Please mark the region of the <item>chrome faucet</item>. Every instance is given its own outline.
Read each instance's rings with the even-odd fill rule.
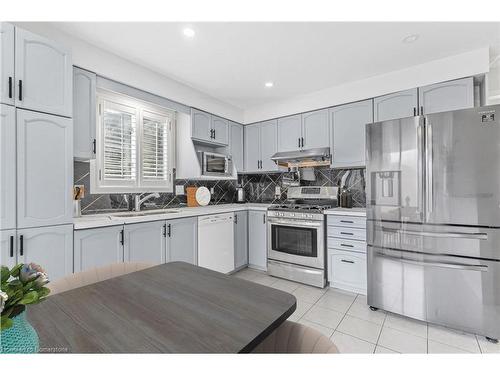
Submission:
[[[141,199],[142,194],[138,194],[134,196],[134,211],[135,211],[139,212],[141,208],[142,203],[151,198],[158,198],[160,197],[159,193],[151,193],[142,198]]]

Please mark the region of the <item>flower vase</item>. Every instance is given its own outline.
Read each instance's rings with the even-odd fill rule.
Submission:
[[[13,318],[13,324],[11,327],[0,332],[0,353],[37,353],[39,350],[39,338],[35,330],[31,325],[26,318],[26,312],[24,311]]]

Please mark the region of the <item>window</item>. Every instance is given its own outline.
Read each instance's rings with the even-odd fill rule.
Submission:
[[[173,192],[173,141],[175,113],[167,109],[159,107],[115,93],[107,92],[99,92],[97,104],[98,121],[97,142],[97,152],[95,164],[91,171],[95,175],[90,180],[94,183],[91,187],[93,192],[121,193],[154,191]]]

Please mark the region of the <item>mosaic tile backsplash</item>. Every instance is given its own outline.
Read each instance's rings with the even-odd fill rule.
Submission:
[[[274,173],[240,175],[237,181],[228,181],[224,180],[214,181],[180,180],[176,180],[176,185],[191,186],[205,186],[209,189],[213,188],[211,204],[219,204],[232,203],[236,201],[236,189],[239,183],[244,187],[247,201],[259,203],[279,203],[286,200],[287,180],[294,178],[295,174],[290,172]],[[83,162],[74,162],[74,182],[85,186],[86,196],[81,200],[82,214],[93,214],[128,210],[133,204],[133,196],[129,194],[90,194],[90,174],[89,163]],[[338,186],[345,173],[350,172],[345,184],[353,194],[353,207],[365,207],[365,169],[332,169],[325,167],[314,169],[314,181],[301,180],[301,185]],[[152,199],[144,203],[143,209],[157,209],[186,206],[186,195],[177,196],[170,193],[160,193],[160,198]],[[275,196],[275,187],[280,186],[281,192],[280,196]]]

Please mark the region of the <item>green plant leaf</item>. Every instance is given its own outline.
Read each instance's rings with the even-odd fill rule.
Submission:
[[[14,280],[13,280],[9,282],[9,286],[14,288],[21,287],[23,286],[22,282],[20,280],[16,279]]]
[[[13,307],[6,309],[4,309],[1,314],[3,316],[9,317],[13,310]]]
[[[28,293],[24,295],[24,296],[18,303],[23,305],[32,304],[38,301],[38,294],[36,291],[32,291]]]
[[[9,268],[5,266],[1,266],[1,270],[0,275],[1,283],[6,283],[10,276],[10,273]]]
[[[50,289],[46,287],[42,287],[38,290],[37,290],[39,298],[43,298],[49,295],[50,293]]]
[[[26,292],[28,291],[35,286],[35,282],[33,281],[31,281],[27,283],[23,286],[23,291]]]
[[[24,264],[22,262],[11,269],[10,274],[14,277],[18,277],[21,269],[22,268]]]
[[[0,331],[3,330],[10,328],[13,324],[13,323],[12,319],[11,319],[6,316],[3,316],[2,314],[1,321]]]

